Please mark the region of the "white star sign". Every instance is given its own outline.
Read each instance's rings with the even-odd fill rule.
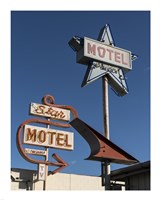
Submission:
[[[138,57],[135,55],[131,54],[131,52],[120,48],[115,47],[115,44],[108,24],[106,24],[100,31],[98,38],[98,40],[99,41],[84,37],[84,39],[75,36],[69,41],[69,45],[77,52],[77,63],[88,65],[88,67],[83,81],[81,87],[85,86],[94,81],[104,76],[107,76],[110,85],[117,95],[122,96],[128,93],[128,89],[125,76],[124,73],[126,73],[132,69],[132,60],[134,60]]]

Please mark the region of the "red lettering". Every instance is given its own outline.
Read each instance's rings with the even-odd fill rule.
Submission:
[[[113,56],[113,51],[109,49],[106,50],[109,52],[109,59],[112,60],[113,59],[112,54]]]
[[[115,52],[115,62],[121,63],[120,62],[120,58],[121,60],[120,53],[119,52]]]
[[[122,64],[127,65],[128,65],[127,61],[126,63],[124,59],[124,54],[123,53],[121,54],[122,58]]]
[[[104,58],[106,51],[106,49],[102,47],[99,47],[97,48],[99,56],[102,58]]]
[[[88,41],[88,54],[91,54],[96,55],[96,45],[94,43],[91,47],[91,45]]]

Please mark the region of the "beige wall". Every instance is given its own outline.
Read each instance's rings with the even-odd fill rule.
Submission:
[[[104,187],[101,186],[101,177],[89,176],[82,175],[68,174],[62,173],[58,173],[54,175],[49,175],[47,178],[46,186],[46,190],[104,190]],[[30,190],[43,190],[43,181],[37,181],[37,175],[35,171],[29,170],[16,169],[11,171],[12,179],[11,186],[11,190],[26,190],[27,188]],[[27,184],[27,180],[29,180],[32,182],[28,182]]]

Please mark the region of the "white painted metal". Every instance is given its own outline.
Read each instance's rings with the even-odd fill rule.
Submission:
[[[25,153],[33,155],[46,156],[47,154],[45,150],[37,149],[35,149],[25,148]]]
[[[46,172],[45,173],[45,178],[43,186],[43,190],[46,190],[47,184],[48,170],[48,165],[45,165]],[[45,161],[48,161],[49,157],[49,148],[47,147],[45,147],[46,153]],[[50,129],[50,125],[47,125],[47,129]],[[48,121],[50,121],[50,118],[48,118]]]
[[[38,167],[38,180],[41,181],[45,181],[45,180],[46,176],[45,178],[46,174],[46,165],[44,164],[39,164]]]
[[[119,67],[124,68],[127,70],[131,70],[132,68],[131,56],[131,52],[117,47],[110,46],[96,40],[91,39],[86,37],[84,37],[84,49],[80,50],[77,54],[77,62],[84,64],[88,63],[89,61],[93,61],[93,60],[107,64]]]
[[[104,134],[107,139],[109,139],[109,107],[108,90],[108,81],[106,77],[104,77],[106,76],[102,77],[102,84],[103,100],[103,107],[104,123]],[[105,162],[104,164],[105,172],[106,170],[105,177],[105,190],[110,190],[110,162]]]
[[[25,125],[24,130],[24,134],[23,143],[26,144],[41,146],[54,148],[66,150],[73,150],[74,148],[74,136],[73,132],[63,131],[61,130],[51,129],[40,127],[28,125]]]
[[[108,91],[108,81],[106,77],[103,77],[102,82],[102,86],[103,90],[102,88],[103,96],[103,107],[104,123],[104,134],[107,139],[109,139],[109,106]]]
[[[70,110],[59,108],[52,106],[54,107],[48,106],[43,104],[31,103],[30,110],[30,114],[46,117],[47,117],[60,120],[69,121],[70,119]]]

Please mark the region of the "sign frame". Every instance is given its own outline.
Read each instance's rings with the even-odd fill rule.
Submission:
[[[74,133],[72,132],[59,130],[55,129],[51,129],[42,127],[29,125],[25,125],[24,128],[23,140],[23,144],[39,146],[43,147],[47,147],[56,149],[69,150],[73,150],[74,148]],[[50,143],[52,144],[49,144]]]
[[[52,106],[44,105],[46,104],[31,103],[30,106],[30,114],[39,116],[44,117],[52,118],[53,119],[66,121],[70,121],[70,110],[67,109],[59,108]]]
[[[24,151],[25,149],[25,153],[38,156],[47,156],[47,151],[39,149],[35,149],[25,148]]]
[[[95,61],[109,65],[114,66],[121,68],[125,68],[123,69],[127,71],[132,70],[132,68],[131,51],[130,51],[120,48],[113,46],[107,45],[99,41],[86,37],[84,37],[84,46],[81,50],[77,52],[77,62],[81,64],[87,64],[92,61],[94,60]],[[91,47],[90,45],[91,50],[90,48],[91,55],[88,51],[89,51],[87,47],[88,47],[89,41],[93,46]],[[114,53],[115,54],[114,59],[112,62],[111,56],[112,54],[110,53]],[[107,50],[109,54],[109,56],[105,57]]]
[[[38,167],[38,177],[37,177],[39,181],[45,181],[46,179],[46,165],[44,164],[39,164]]]

